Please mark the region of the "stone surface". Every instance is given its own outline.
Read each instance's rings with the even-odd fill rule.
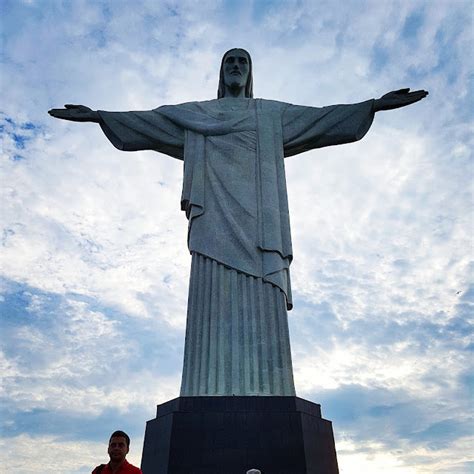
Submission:
[[[286,313],[292,306],[289,268],[292,258],[292,251],[284,165],[284,158],[317,148],[360,140],[370,128],[375,112],[409,105],[426,97],[427,92],[404,89],[390,92],[379,99],[355,104],[315,108],[253,98],[252,60],[243,49],[231,49],[222,58],[217,100],[165,106],[149,111],[127,112],[94,111],[86,106],[67,104],[64,109],[51,109],[50,116],[66,120],[98,123],[114,146],[123,151],[154,150],[185,161],[181,206],[189,220],[188,245],[194,259],[210,260],[212,267],[222,266],[230,274],[229,281],[237,282],[235,288],[210,274],[210,285],[201,285],[199,280],[207,273],[191,276],[183,377],[181,394],[190,395],[161,405],[156,419],[148,422],[143,455],[144,473],[211,473],[240,474],[257,465],[266,474],[338,473],[331,423],[321,418],[318,406],[290,396],[294,391]],[[271,284],[273,293],[283,294],[266,298],[248,290],[251,284],[244,278],[259,279],[259,289]],[[252,304],[268,304],[282,308],[265,312],[260,308],[249,317],[247,310]],[[220,337],[230,337],[231,343],[223,346]],[[275,395],[271,397],[226,396],[235,395]]]
[[[222,286],[219,300],[210,312],[206,308],[215,297],[216,285],[201,285],[191,277],[181,395],[294,395],[294,389],[288,333],[286,310],[292,308],[292,300],[289,269],[292,259],[292,250],[284,158],[317,148],[360,140],[370,127],[374,116],[374,99],[357,104],[316,107],[300,106],[276,101],[252,98],[252,63],[249,53],[240,49],[232,49],[223,56],[217,100],[163,106],[149,111],[114,112],[94,111],[85,106],[71,105],[49,111],[52,116],[68,120],[97,122],[113,145],[123,151],[153,150],[185,161],[181,205],[189,221],[188,244],[190,252],[213,260],[227,269],[258,279],[272,286],[283,294],[286,305],[271,317],[261,308],[253,307],[254,321],[262,327],[268,325],[268,333],[252,339],[251,343],[241,336],[240,322],[245,320],[244,308],[251,304],[258,304],[261,299],[255,298],[253,303],[245,300],[247,293],[243,287],[231,292]],[[217,372],[216,357],[209,356],[228,351],[220,347],[216,337],[224,332],[232,338],[232,363],[226,363],[216,385],[213,378]],[[235,378],[247,378],[248,383],[236,392]],[[247,372],[240,372],[251,359],[254,363]],[[198,287],[206,288],[196,297],[194,290]],[[212,328],[214,340],[207,337]],[[259,378],[259,383],[249,383]]]
[[[268,100],[224,97],[223,99],[161,107],[152,111],[134,112],[99,112],[103,131],[115,146],[123,150],[153,149],[184,160],[182,207],[189,220],[188,246],[191,253],[208,257],[233,270],[261,279],[279,289],[285,296],[288,310],[292,307],[289,267],[292,259],[292,250],[284,162],[284,158],[315,148],[355,141],[363,137],[373,121],[373,100],[351,105],[338,105],[320,108],[299,106]],[[205,328],[206,319],[202,317],[203,307],[214,296],[208,292],[201,295],[196,304],[191,293],[188,302],[188,325],[201,325],[191,334],[200,334]],[[201,361],[203,346],[187,337],[185,348],[187,360]],[[222,323],[232,325],[232,293],[223,291],[227,296],[219,311]],[[274,375],[282,370],[274,357],[267,369]],[[182,386],[182,394],[191,395],[186,386]],[[268,364],[269,360],[263,358],[258,365]],[[231,334],[238,334],[238,328],[232,327]],[[206,386],[208,380],[201,380],[198,385]],[[272,394],[283,395],[289,394],[283,390]],[[199,395],[212,395],[212,392],[199,392]],[[236,375],[228,373],[225,378],[232,378]],[[286,314],[280,321],[286,325]],[[233,395],[231,390],[220,395]],[[212,371],[211,366],[202,374]],[[239,307],[245,307],[242,299]],[[244,353],[243,346],[238,352]],[[262,390],[261,395],[269,394]]]
[[[188,313],[181,396],[224,395],[295,395],[292,367],[285,296],[281,290],[261,279],[238,272],[201,255],[193,253],[190,283]]]
[[[229,268],[269,283],[284,293],[288,310],[292,307],[289,267],[292,259],[292,251],[284,165],[284,158],[317,148],[360,140],[370,128],[375,112],[409,105],[426,97],[427,92],[404,89],[390,92],[378,99],[350,105],[339,105],[317,108],[253,98],[252,60],[244,49],[234,48],[224,54],[221,64],[217,100],[160,107],[151,111],[121,112],[94,111],[87,106],[67,104],[64,109],[51,109],[48,114],[60,119],[98,123],[113,145],[123,151],[154,150],[185,161],[181,206],[189,220],[188,246],[191,253],[207,257]],[[203,307],[213,297],[212,290],[194,299],[190,293],[188,308],[188,328],[191,324],[196,330],[188,331],[185,347],[185,365],[181,393],[187,395],[213,394],[214,384],[209,384],[209,375],[217,368],[210,366],[198,372],[202,378],[193,385],[212,388],[197,391],[184,384],[191,377],[185,371],[204,360],[213,361],[202,352],[217,347],[217,341],[204,347],[201,336],[213,317],[230,326],[233,342],[242,341],[242,347],[238,347],[239,358],[244,358],[237,366],[243,366],[247,352],[232,314],[235,294],[241,295],[240,308],[245,307],[244,290],[233,294],[224,290],[228,297],[219,310],[205,319]],[[285,338],[266,342],[257,341],[253,351],[260,359],[256,367],[266,367],[271,379],[282,378],[281,389],[270,392],[276,395],[288,395],[287,387],[292,391],[291,360],[283,370],[278,357],[270,358],[257,347],[265,343],[287,347],[282,351],[289,351],[289,341]],[[224,374],[224,380],[232,380],[240,375],[230,364],[231,371]],[[226,391],[217,390],[219,395],[234,394],[233,384],[225,382]],[[280,318],[282,326],[286,324],[286,314]],[[245,394],[254,393],[250,383]],[[261,396],[269,393],[266,388],[260,391]]]
[[[242,474],[253,468],[258,469],[264,474],[337,474],[338,470],[331,422],[321,417],[320,406],[296,397],[181,397],[158,406],[157,417],[147,423],[142,460],[143,474]]]

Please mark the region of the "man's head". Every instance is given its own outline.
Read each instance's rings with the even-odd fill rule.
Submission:
[[[123,461],[128,453],[129,452],[130,440],[129,436],[123,431],[115,431],[111,436],[109,441],[108,452],[111,461],[119,463]]]
[[[253,98],[253,89],[252,64],[250,55],[246,50],[239,48],[233,48],[225,53],[221,63],[219,84],[218,91],[218,98],[225,97],[226,89],[232,89],[245,87],[245,97],[249,98]]]

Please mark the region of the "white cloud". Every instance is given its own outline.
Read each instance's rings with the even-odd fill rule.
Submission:
[[[60,437],[51,436],[35,437],[24,434],[16,437],[0,440],[0,444],[4,466],[8,466],[9,471],[18,472],[25,474],[38,474],[38,465],[47,472],[61,474],[68,473],[72,474],[89,473],[99,464],[107,462],[107,438],[100,442],[88,442],[66,441]],[[127,458],[133,465],[140,466],[139,443],[135,444],[132,440],[131,451]]]
[[[431,95],[421,103],[402,110],[378,114],[369,135],[359,143],[312,152],[286,161],[295,257],[292,271],[296,305],[290,317],[297,392],[310,398],[331,389],[338,394],[349,384],[396,393],[398,388],[413,400],[423,399],[427,408],[423,415],[438,420],[436,400],[458,418],[468,416],[465,377],[469,370],[467,320],[472,216],[472,166],[470,153],[469,64],[465,56],[472,47],[470,2],[276,2],[264,8],[260,2],[160,3],[142,0],[138,9],[120,2],[100,4],[86,1],[68,4],[25,2],[8,6],[3,70],[9,93],[4,99],[2,166],[4,174],[2,275],[11,283],[3,294],[6,310],[5,326],[11,341],[5,339],[1,362],[6,383],[2,388],[11,421],[23,410],[49,410],[65,417],[80,413],[90,416],[89,428],[111,405],[127,419],[138,409],[141,417],[157,403],[177,395],[186,307],[189,256],[186,249],[186,221],[179,209],[182,163],[151,152],[127,154],[113,149],[97,126],[55,121],[46,115],[47,109],[71,102],[108,110],[150,109],[162,104],[214,98],[221,53],[240,44],[253,54],[256,96],[311,105],[361,101],[400,87],[427,88]],[[379,426],[370,416],[360,429],[343,420],[335,428],[342,472],[377,472],[382,464],[390,472],[465,472],[468,448],[463,434],[438,452],[416,443],[409,451],[400,434],[390,430],[385,444],[356,443],[361,429]],[[50,472],[89,472],[103,454],[103,445],[58,443],[56,438],[15,433],[9,442],[8,464],[20,472],[35,472],[35,453],[24,455],[25,445],[55,453]],[[407,24],[418,14],[420,27],[407,32]],[[113,386],[116,379],[127,380],[127,388]],[[386,448],[391,443],[402,447],[396,453]],[[81,449],[92,453],[85,461]],[[395,422],[389,412],[383,420]]]
[[[339,450],[338,455],[339,467],[341,474],[356,472],[369,474],[383,472],[394,474],[401,474],[466,473],[466,467],[470,460],[469,455],[471,440],[466,437],[458,440],[459,444],[454,448],[458,459],[452,459],[452,453],[453,447],[431,450],[424,448],[416,449],[405,457],[403,462],[400,458],[400,449],[387,450],[382,444],[371,443],[363,446],[359,443],[355,443],[349,439],[341,439],[338,443]],[[403,448],[410,450],[408,445]]]

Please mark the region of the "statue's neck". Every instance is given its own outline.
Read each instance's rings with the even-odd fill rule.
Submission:
[[[245,93],[245,87],[233,87],[225,86],[224,96],[223,97],[227,98],[231,97],[232,98],[246,98]]]

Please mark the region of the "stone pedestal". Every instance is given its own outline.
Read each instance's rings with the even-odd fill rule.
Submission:
[[[259,469],[264,474],[337,474],[338,470],[334,440],[331,422],[321,418],[320,405],[295,397],[234,396],[230,397],[180,397],[158,406],[156,418],[147,422],[142,459],[143,474],[244,474],[251,468]]]

